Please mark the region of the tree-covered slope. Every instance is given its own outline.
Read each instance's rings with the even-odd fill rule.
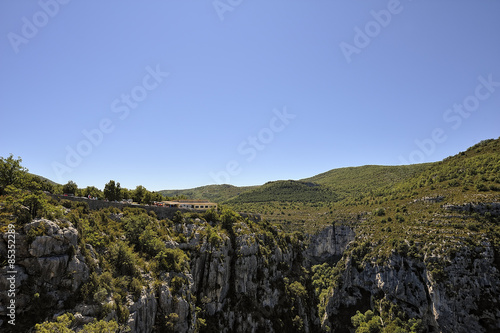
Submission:
[[[382,205],[395,210],[396,205],[403,205],[410,201],[428,197],[442,196],[445,202],[456,203],[494,201],[500,187],[500,158],[499,139],[481,142],[465,151],[439,162],[408,166],[371,166],[337,169],[301,181],[273,182],[246,193],[227,202],[236,211],[247,211],[262,214],[263,218],[282,225],[290,230],[311,230],[346,216],[356,216],[373,210]],[[309,189],[303,184],[309,184]]]
[[[303,181],[311,182],[331,187],[344,196],[356,196],[360,194],[375,190],[385,186],[390,186],[394,184],[410,178],[429,168],[433,164],[428,163],[405,166],[393,166],[371,165],[334,169],[310,178],[303,179]]]
[[[467,196],[467,194],[476,194],[500,191],[500,139],[492,139],[483,141],[466,150],[455,155],[447,158],[442,161],[431,164],[429,168],[409,179],[396,185],[391,191],[398,192],[412,191],[417,193],[441,191],[451,194],[456,197]]]
[[[243,193],[227,202],[228,204],[241,203],[262,203],[275,201],[284,202],[306,202],[310,203],[319,202],[328,202],[340,200],[340,196],[333,190],[326,186],[310,182],[288,180],[286,181],[278,181],[270,182],[250,191]]]
[[[226,203],[230,205],[245,203],[286,202],[302,202],[306,203],[329,202],[335,202],[350,196],[357,196],[398,182],[409,178],[429,168],[430,164],[422,164],[407,166],[380,166],[374,165],[336,169],[308,178],[300,180],[288,180],[272,181],[260,186],[237,187],[230,185],[209,185],[191,189],[177,190],[163,190],[158,192],[165,196],[172,197],[183,197],[189,199],[205,199],[217,202]]]
[[[223,202],[228,200],[241,194],[249,191],[258,186],[239,187],[231,185],[224,184],[222,185],[209,185],[195,188],[191,189],[173,190],[163,190],[158,192],[167,197],[180,197],[188,199],[204,199],[209,200],[213,202]]]
[[[228,204],[279,202],[298,202],[307,203],[330,202],[336,202],[348,197],[358,197],[384,187],[393,185],[399,182],[410,178],[429,168],[432,164],[419,164],[421,165],[401,166],[379,166],[375,165],[335,169],[329,171],[310,178],[297,181],[291,180],[270,182],[263,185],[247,191],[228,201]]]

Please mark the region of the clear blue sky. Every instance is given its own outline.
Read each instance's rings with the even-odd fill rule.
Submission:
[[[63,183],[73,179],[81,188],[91,184],[101,188],[112,178],[128,189],[140,184],[151,190],[186,188],[221,182],[237,185],[261,184],[271,180],[304,178],[338,167],[372,164],[395,165],[407,163],[436,161],[457,153],[482,140],[500,137],[500,1],[408,1],[247,0],[195,1],[71,1],[65,0],[15,1],[0,1],[0,156],[20,155],[29,171]],[[469,111],[453,107],[465,103]]]

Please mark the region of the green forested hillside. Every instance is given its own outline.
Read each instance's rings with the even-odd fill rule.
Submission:
[[[428,169],[432,164],[419,164],[421,165],[401,166],[376,166],[376,165],[335,169],[316,176],[298,181],[291,180],[270,182],[243,193],[227,202],[229,204],[280,202],[299,202],[303,203],[336,202],[349,197],[361,197],[373,191],[376,191],[384,187],[393,185],[407,179]]]
[[[223,202],[228,200],[241,194],[251,190],[257,186],[238,187],[231,185],[224,184],[222,185],[209,185],[195,188],[191,189],[175,190],[163,190],[158,192],[167,197],[183,197],[187,199],[204,199],[209,200],[213,202]]]
[[[466,151],[447,158],[440,162],[408,166],[371,166],[337,169],[297,182],[273,182],[246,193],[227,202],[229,206],[238,211],[249,211],[262,214],[264,219],[280,224],[292,230],[309,230],[329,223],[333,220],[363,214],[382,206],[393,208],[421,198],[442,196],[446,202],[455,203],[490,201],[498,200],[500,185],[500,139],[482,141]],[[310,184],[308,189],[304,184]]]
[[[165,190],[158,192],[165,196],[172,197],[184,197],[190,199],[203,199],[230,204],[274,202],[303,202],[307,203],[328,202],[335,202],[350,196],[358,196],[407,179],[429,168],[431,164],[421,164],[408,166],[380,166],[374,165],[334,169],[316,176],[300,180],[283,180],[269,182],[261,186],[238,187],[230,185],[209,185],[191,189],[177,190]]]
[[[286,181],[277,181],[267,183],[250,191],[243,193],[227,202],[228,204],[241,203],[263,203],[276,201],[283,202],[306,202],[310,203],[319,202],[327,202],[338,201],[341,197],[334,189],[316,183],[310,182],[288,180]]]
[[[303,181],[311,182],[327,186],[332,188],[336,191],[344,196],[357,196],[361,193],[365,193],[386,186],[390,186],[394,184],[405,180],[428,169],[433,164],[428,163],[405,166],[391,166],[371,165],[334,169],[310,178],[303,179]]]
[[[27,173],[18,158],[0,159],[0,253],[6,259],[8,234],[16,234],[16,249],[27,278],[19,279],[18,297],[27,301],[18,305],[24,319],[18,329],[26,331],[34,326],[35,332],[72,331],[82,327],[85,332],[126,331],[130,326],[139,331],[175,332],[180,331],[219,332],[237,318],[239,325],[246,325],[248,313],[253,318],[255,327],[273,327],[276,332],[330,331],[383,332],[454,332],[472,322],[470,332],[497,332],[499,327],[500,215],[500,139],[484,141],[441,162],[407,167],[368,166],[335,170],[305,180],[269,182],[259,187],[242,189],[226,185],[200,188],[191,195],[208,195],[210,200],[233,197],[216,210],[182,213],[178,210],[171,219],[161,218],[149,207],[137,208],[108,206],[94,211],[87,202],[69,201],[50,195],[50,184]],[[262,213],[263,221],[251,221],[236,212]],[[82,322],[80,309],[86,309],[89,321]],[[1,268],[7,270],[8,261],[4,260]],[[49,318],[64,313],[55,321]],[[308,259],[314,257],[314,266]]]
[[[426,192],[440,190],[449,194],[454,194],[457,198],[474,193],[486,193],[491,191],[495,192],[500,190],[500,139],[483,141],[468,149],[444,160],[433,164],[427,169],[404,182],[402,182],[392,189],[393,192],[403,192],[407,191],[422,192]]]

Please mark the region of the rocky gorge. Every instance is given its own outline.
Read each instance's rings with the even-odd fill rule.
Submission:
[[[365,241],[365,235],[357,233],[357,224],[339,223],[328,226],[311,236],[285,235],[277,227],[257,224],[249,220],[238,219],[228,231],[213,228],[210,220],[184,218],[171,226],[179,237],[166,243],[169,249],[179,249],[188,254],[189,264],[181,271],[164,271],[156,279],[147,271],[141,271],[144,284],[136,294],[128,293],[123,308],[112,306],[116,299],[107,295],[95,302],[87,302],[76,296],[79,290],[91,280],[90,272],[102,272],[100,256],[89,243],[82,249],[77,228],[67,220],[36,219],[16,232],[16,318],[29,318],[33,321],[48,320],[68,311],[75,314],[75,329],[98,318],[110,320],[126,316],[122,323],[133,332],[169,331],[176,332],[214,331],[221,332],[315,332],[320,331],[353,332],[350,319],[359,310],[378,309],[403,318],[419,318],[423,332],[495,332],[500,330],[500,275],[496,250],[485,234],[480,247],[465,245],[451,254],[423,253],[418,256],[396,246],[383,261],[369,255],[376,245]],[[326,265],[337,269],[325,278],[331,281],[321,295],[314,287],[317,276],[311,273],[315,265]],[[2,292],[2,328],[6,328],[8,296]],[[4,266],[1,271],[0,288],[8,290],[8,267]],[[0,256],[5,259],[7,251],[7,237],[4,233],[0,239]],[[432,262],[444,262],[442,272],[433,271]]]

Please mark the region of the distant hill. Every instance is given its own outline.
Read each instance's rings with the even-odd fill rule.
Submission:
[[[335,169],[310,178],[294,181],[280,181],[267,183],[225,202],[228,206],[237,211],[259,213],[263,219],[280,225],[287,230],[314,230],[317,226],[330,223],[334,220],[339,220],[370,214],[372,210],[382,207],[388,211],[395,211],[411,202],[420,201],[424,198],[442,198],[445,203],[458,204],[469,202],[498,202],[500,198],[500,139],[483,141],[464,151],[438,162],[406,166],[379,166],[373,165]],[[394,219],[402,217],[391,216]]]
[[[225,202],[230,203],[282,201],[297,202],[333,202],[338,201],[348,196],[355,195],[397,183],[429,168],[431,164],[420,164],[408,166],[382,166],[374,165],[334,169],[312,177],[300,180],[282,180],[269,182],[263,185],[240,187],[229,185],[210,185],[189,189],[159,191],[162,195],[170,197],[183,196],[188,199],[205,199],[220,203]]]
[[[242,209],[249,208],[255,209],[255,204],[288,202],[310,204],[339,202],[345,199],[353,200],[382,193],[406,192],[414,192],[419,188],[425,187],[428,191],[435,190],[437,186],[446,188],[462,186],[466,190],[470,187],[478,190],[489,189],[495,189],[500,179],[500,168],[498,157],[500,150],[500,139],[483,141],[463,152],[439,162],[402,166],[391,166],[371,165],[334,169],[309,178],[298,180],[288,180],[272,181],[260,186],[238,187],[230,185],[211,185],[185,190],[169,190],[159,191],[165,196],[184,196],[190,199],[206,199]],[[479,177],[474,176],[485,169],[489,170],[488,177],[483,176]],[[439,183],[447,181],[444,185]]]
[[[43,181],[44,181],[52,185],[61,185],[57,183],[48,178],[34,174],[29,173],[33,176],[37,177]]]
[[[292,180],[270,182],[243,193],[227,202],[229,204],[233,204],[265,202],[299,202],[306,203],[329,202],[336,202],[348,197],[354,197],[369,193],[410,178],[419,173],[429,168],[432,164],[419,164],[421,165],[401,166],[383,166],[373,165],[335,169],[329,171],[312,177],[296,181]]]
[[[447,194],[450,197],[455,197],[463,200],[469,195],[476,195],[480,193],[486,194],[488,192],[498,193],[500,190],[500,139],[495,139],[485,140],[471,147],[465,151],[449,157],[442,161],[433,163],[426,169],[405,181],[398,184],[391,191],[398,192],[402,193],[412,191],[416,193],[427,193],[438,192]]]
[[[311,182],[288,180],[286,181],[278,181],[270,182],[249,191],[247,191],[228,201],[227,203],[258,203],[275,201],[286,202],[307,202],[311,203],[318,202],[325,202],[338,201],[342,197],[330,187]]]
[[[344,195],[353,195],[378,189],[384,186],[389,186],[409,178],[431,167],[431,163],[420,164],[405,166],[391,166],[371,165],[334,169],[310,178],[303,179],[302,181],[311,182],[327,186]]]
[[[253,189],[258,186],[239,187],[225,184],[223,185],[209,185],[195,188],[191,189],[175,190],[165,190],[159,191],[162,195],[170,197],[174,197],[183,196],[189,199],[204,199],[209,200],[213,202],[223,202],[228,200]]]

